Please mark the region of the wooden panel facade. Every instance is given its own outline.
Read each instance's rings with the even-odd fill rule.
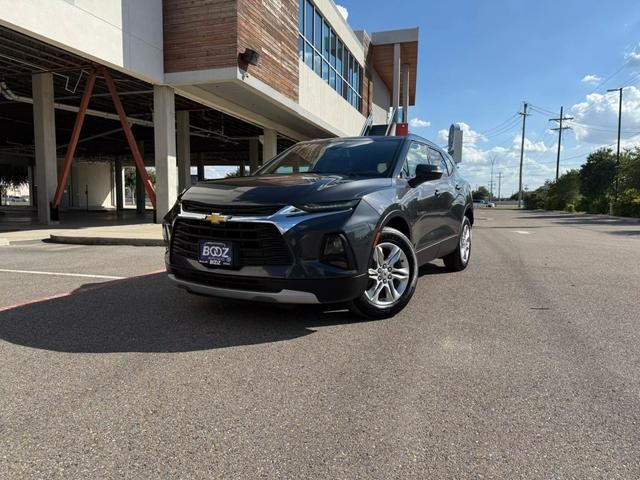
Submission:
[[[298,40],[298,0],[163,0],[164,28],[164,55],[165,71],[169,73],[240,66],[250,74],[289,98],[298,101],[299,71],[297,44]],[[261,53],[259,64],[254,67],[242,63],[238,55],[248,47]]]
[[[259,65],[249,67],[249,73],[284,95],[296,101],[298,97],[299,79],[298,44],[298,0],[238,0],[238,51],[243,52],[246,47],[261,52]]]
[[[176,72],[231,67],[237,65],[238,0],[163,0],[164,57],[165,71],[169,73]]]
[[[372,79],[373,59],[373,46],[372,46],[369,38],[365,35],[363,38],[363,44],[365,63],[363,67],[362,92],[362,103],[361,112],[365,117],[369,116],[372,110],[373,92],[373,88],[374,84]]]
[[[391,92],[393,88],[393,43],[373,46],[373,65],[376,70]],[[409,63],[410,67],[410,82],[409,89],[411,106],[415,104],[417,75],[418,42],[407,42],[401,44],[401,63]],[[401,87],[400,92],[402,92],[402,78],[401,81]]]

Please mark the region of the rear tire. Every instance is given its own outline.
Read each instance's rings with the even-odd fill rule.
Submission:
[[[472,232],[471,223],[468,217],[465,216],[462,223],[460,236],[456,250],[443,258],[444,263],[446,268],[451,271],[463,271],[467,266],[471,257],[471,248]]]
[[[368,271],[369,281],[366,290],[350,304],[350,310],[366,318],[373,319],[380,319],[392,317],[405,308],[415,291],[418,275],[418,265],[414,248],[410,240],[402,232],[385,226],[382,230],[378,243],[374,247]]]

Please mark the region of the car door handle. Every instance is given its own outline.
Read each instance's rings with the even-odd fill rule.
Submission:
[[[460,190],[464,187],[460,184],[456,184],[455,187],[456,190]]]

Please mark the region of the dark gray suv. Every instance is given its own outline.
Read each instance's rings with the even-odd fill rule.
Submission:
[[[407,305],[416,287],[419,266],[440,256],[451,271],[463,270],[470,261],[473,217],[471,189],[447,153],[421,137],[411,135],[404,137],[362,137],[327,139],[297,143],[250,176],[200,182],[182,193],[173,209],[167,214],[163,228],[167,242],[166,264],[169,277],[179,286],[192,293],[254,301],[307,304],[346,304],[356,312],[370,318],[382,318],[394,315]]]

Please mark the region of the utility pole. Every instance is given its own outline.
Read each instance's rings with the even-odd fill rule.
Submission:
[[[525,102],[523,112],[518,112],[519,115],[521,115],[523,120],[522,125],[521,151],[520,154],[519,180],[518,208],[521,208],[522,204],[523,197],[522,182],[523,169],[524,149],[525,138],[526,124],[526,117],[531,114],[527,114],[528,104],[529,103]]]
[[[500,202],[501,198],[501,184],[502,172],[499,172],[498,175],[498,199]]]
[[[493,170],[494,172],[495,155],[492,155],[490,160],[491,162],[490,191],[490,201],[493,201],[493,195],[494,181],[494,177]]]
[[[555,121],[559,122],[559,127],[550,129],[559,132],[558,141],[557,155],[556,174],[556,182],[559,177],[561,148],[562,134],[563,130],[572,128],[571,127],[563,126],[563,120],[573,120],[575,117],[564,117],[563,112],[563,106],[561,106],[559,118],[553,118],[548,120]]]
[[[621,129],[622,108],[623,90],[624,87],[620,88],[610,89],[606,92],[612,92],[619,91],[619,102],[618,123],[617,146],[616,170],[615,179],[615,185],[614,198],[617,203],[618,198],[619,188],[619,180],[620,158]]]

